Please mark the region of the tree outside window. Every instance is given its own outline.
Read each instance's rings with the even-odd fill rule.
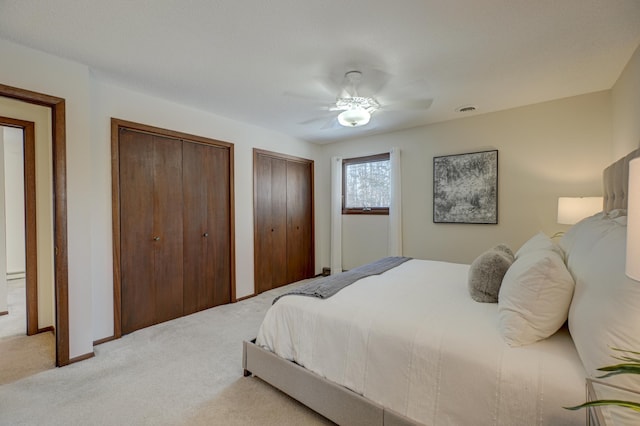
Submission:
[[[391,170],[389,153],[370,156],[346,159],[343,160],[343,214],[388,214],[391,196],[390,191],[390,180]]]

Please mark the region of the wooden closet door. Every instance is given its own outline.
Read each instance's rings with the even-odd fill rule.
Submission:
[[[153,216],[153,195],[154,179],[153,139],[151,135],[134,132],[121,128],[119,142],[120,197],[121,271],[121,300],[122,308],[121,321],[123,334],[155,323],[155,305],[148,295],[155,295],[154,267]]]
[[[157,322],[162,322],[183,316],[183,221],[182,144],[179,140],[154,135],[154,169],[155,173],[154,202],[154,269],[156,285],[156,308]]]
[[[286,199],[287,171],[287,164],[285,160],[257,153],[254,157],[254,194],[255,236],[254,240],[255,260],[255,279],[256,291],[260,293],[287,283],[287,203]]]
[[[287,161],[287,168],[287,279],[289,283],[312,277],[314,273],[313,223],[312,215],[313,203],[312,190],[313,184],[312,179],[311,164],[293,161]]]
[[[231,300],[231,258],[230,177],[230,157],[228,149],[185,141],[183,147],[184,220],[184,315],[232,301]]]
[[[122,332],[128,333],[153,324],[180,316],[182,312],[182,149],[180,141],[121,128],[119,140],[120,202],[121,310]]]

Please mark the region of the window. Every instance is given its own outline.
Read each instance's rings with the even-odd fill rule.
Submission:
[[[390,196],[390,158],[389,153],[348,159],[343,159],[343,214],[389,214]]]

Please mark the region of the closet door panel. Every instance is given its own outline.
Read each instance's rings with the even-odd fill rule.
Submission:
[[[272,167],[271,218],[272,235],[271,244],[271,261],[273,262],[272,279],[272,289],[289,283],[287,275],[288,260],[287,255],[287,240],[288,236],[287,231],[287,162],[281,159],[271,158]]]
[[[206,240],[203,236],[207,231],[206,221],[207,207],[207,179],[204,175],[205,169],[201,156],[204,150],[198,145],[190,143],[183,143],[183,155],[184,237],[184,314],[190,314],[199,310],[198,301],[203,298],[202,293],[206,286],[205,279],[206,273],[205,269],[206,265],[202,260],[206,252]]]
[[[286,255],[286,161],[265,155],[257,154],[255,158],[254,185],[255,243],[255,275],[256,291],[260,293],[285,284],[287,276],[286,271],[287,260]]]
[[[287,282],[293,282],[312,277],[313,269],[312,225],[312,184],[310,164],[292,161],[288,161],[287,166],[287,184],[286,188],[287,198],[286,218],[287,222],[287,273],[288,271]]]
[[[271,172],[272,166],[269,158],[258,154],[254,159],[254,231],[255,235],[254,242],[255,259],[254,276],[255,285],[257,294],[271,289],[271,281],[272,271],[274,266],[271,260],[272,231],[271,222]]]
[[[206,239],[207,243],[206,272],[208,281],[212,283],[213,294],[210,289],[206,292],[206,302],[201,305],[202,309],[231,302],[231,224],[230,163],[230,150],[217,147],[208,147],[205,158],[208,165],[207,172],[208,187],[207,208],[207,227],[209,235]]]
[[[231,243],[230,200],[229,181],[230,177],[229,150],[190,142],[184,142],[183,149],[184,217],[184,308],[186,314],[230,302],[231,298],[231,261],[230,257]]]
[[[154,203],[152,188],[154,176],[153,136],[121,129],[119,141],[120,199],[120,233],[121,257],[120,261],[122,314],[121,318],[122,330],[125,334],[156,323],[155,302],[148,295],[155,295],[154,250],[153,229]]]
[[[182,142],[176,139],[154,136],[154,167],[155,173],[154,202],[154,251],[155,259],[156,303],[157,323],[182,316],[183,310],[183,207],[182,162]]]

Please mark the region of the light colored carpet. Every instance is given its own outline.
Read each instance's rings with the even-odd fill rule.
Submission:
[[[188,425],[195,424],[222,425],[331,424],[318,415],[257,379],[242,377],[242,341],[254,338],[265,313],[274,297],[297,285],[292,284],[238,303],[221,306],[135,332],[113,341],[95,347],[95,357],[69,366],[50,370],[0,386],[0,425]]]
[[[55,337],[52,332],[46,332],[31,336],[16,336],[0,338],[0,385],[7,384],[43,371],[55,368]],[[0,420],[2,416],[0,409]]]
[[[8,295],[7,300],[8,314],[0,316],[0,385],[9,383],[55,367],[55,336],[50,332],[42,333],[32,336],[26,336],[26,304],[25,279],[8,280]],[[2,415],[0,410],[0,420]]]
[[[259,379],[260,378],[241,378],[226,388],[218,395],[195,409],[191,415],[181,424],[198,426],[211,425],[228,425],[232,426],[251,425],[277,426],[320,425],[331,425],[335,424],[316,413]]]

